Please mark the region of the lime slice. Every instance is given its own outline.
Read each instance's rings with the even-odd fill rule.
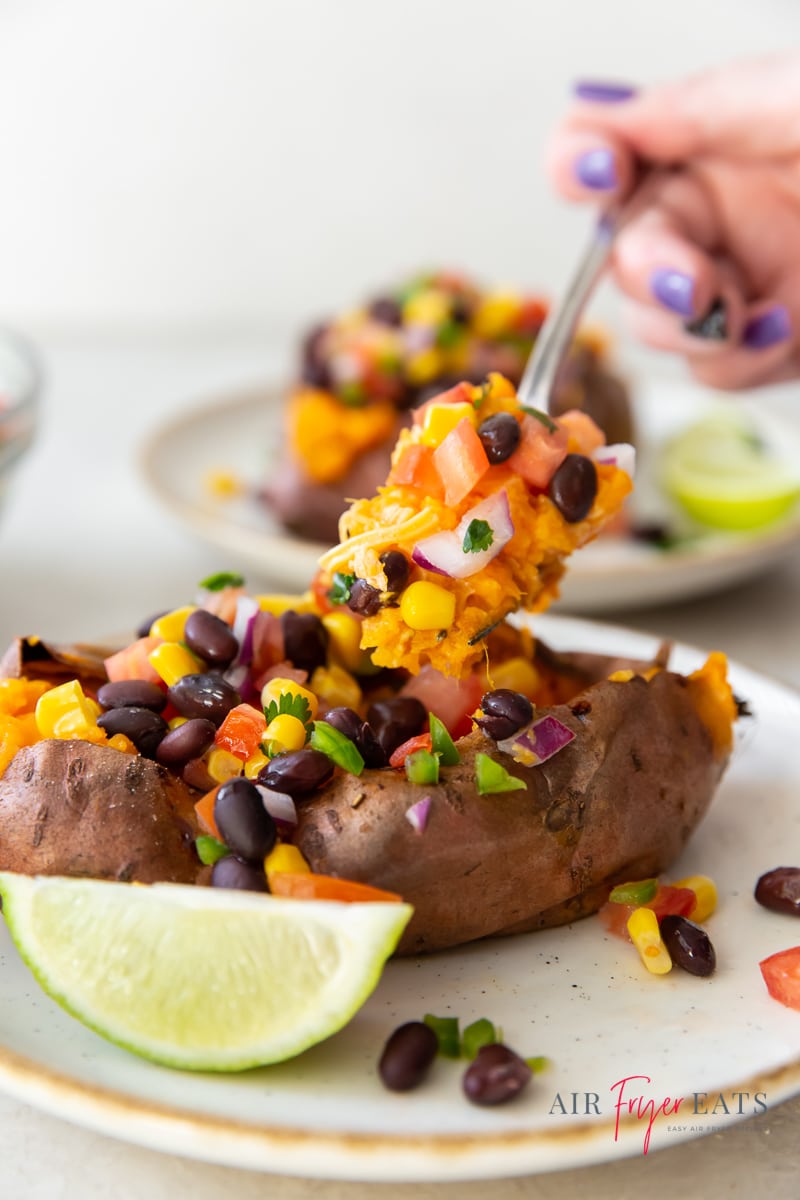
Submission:
[[[400,903],[346,903],[290,900],[240,891],[171,884],[142,886],[80,878],[30,877],[0,871],[3,912],[13,939],[43,989],[79,1020],[112,1042],[157,1062],[190,1070],[233,1071],[285,1060],[335,1033],[351,1019],[377,985],[382,971],[413,911]]]
[[[791,509],[800,497],[800,466],[792,470],[762,443],[754,430],[750,428],[735,414],[724,413],[706,418],[692,425],[666,445],[662,462],[664,488],[695,520],[712,527],[733,530],[756,529],[777,521]]]

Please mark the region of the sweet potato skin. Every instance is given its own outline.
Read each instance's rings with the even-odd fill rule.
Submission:
[[[415,910],[398,952],[425,953],[486,936],[558,925],[597,910],[615,882],[658,875],[672,864],[703,817],[725,766],[726,756],[715,755],[710,733],[697,715],[684,677],[662,670],[648,682],[639,675],[626,682],[601,681],[568,703],[548,709],[576,734],[574,741],[546,763],[532,768],[521,767],[478,732],[458,743],[463,762],[442,772],[442,783],[426,790],[408,783],[402,774],[385,772],[338,777],[325,791],[303,806],[295,841],[315,871],[360,880],[402,894]],[[524,791],[479,796],[475,786],[475,753],[486,752],[527,785]],[[428,824],[421,834],[404,818],[408,807],[426,793],[432,797]]]
[[[196,883],[203,869],[194,846],[195,824],[190,790],[179,779],[149,759],[125,754],[115,749],[76,740],[44,740],[18,751],[0,779],[0,869],[32,874],[82,875],[123,881]]]

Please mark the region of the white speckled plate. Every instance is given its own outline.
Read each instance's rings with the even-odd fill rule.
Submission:
[[[707,923],[720,963],[715,976],[702,980],[676,970],[664,978],[647,975],[631,946],[606,935],[595,917],[552,931],[480,943],[430,958],[391,962],[373,996],[344,1032],[288,1063],[235,1076],[191,1075],[156,1067],[108,1044],[66,1015],[41,993],[3,932],[0,941],[0,1088],[68,1120],[148,1147],[238,1166],[298,1175],[361,1180],[459,1180],[527,1174],[642,1154],[654,1109],[649,1145],[653,1149],[726,1127],[800,1092],[800,1015],[768,997],[758,967],[759,959],[800,942],[800,920],[764,911],[751,899],[755,879],[768,868],[800,862],[800,762],[796,750],[800,697],[763,677],[733,666],[733,687],[754,709],[711,811],[671,876],[703,871],[716,879],[720,909]],[[460,1093],[460,1064],[442,1059],[421,1089],[404,1095],[386,1093],[376,1077],[376,1063],[383,1041],[397,1024],[428,1013],[459,1016],[464,1023],[485,1015],[501,1026],[507,1042],[526,1055],[547,1055],[553,1063],[515,1103],[493,1109],[472,1108]],[[641,634],[564,617],[538,618],[536,630],[556,647],[642,655],[653,653],[653,640]],[[702,662],[701,651],[679,646],[673,664],[682,671]]]
[[[302,591],[308,586],[325,545],[296,538],[283,529],[265,504],[248,493],[235,499],[219,500],[210,493],[206,482],[211,471],[229,470],[248,488],[258,488],[265,480],[279,450],[283,396],[277,388],[220,398],[192,410],[156,430],[141,451],[143,474],[155,496],[194,534],[241,564],[252,584],[256,579],[285,590]],[[740,535],[697,530],[667,552],[628,537],[604,537],[572,556],[557,608],[577,613],[612,613],[713,592],[754,576],[781,561],[789,548],[800,542],[800,504],[786,519],[762,530]],[[630,506],[645,521],[680,523],[682,518],[671,509],[657,486],[655,465],[663,440],[720,401],[707,390],[673,381],[642,379],[633,386],[638,434],[637,482]],[[771,406],[768,394],[753,394],[749,399],[728,400],[755,414],[766,439],[795,463],[800,462],[800,426]]]

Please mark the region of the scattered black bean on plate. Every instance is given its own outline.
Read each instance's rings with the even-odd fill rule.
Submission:
[[[661,936],[674,964],[691,974],[698,976],[709,976],[714,972],[716,965],[716,953],[708,935],[704,929],[683,916],[670,914],[663,917],[660,923]]]
[[[532,1070],[522,1058],[502,1043],[492,1043],[482,1047],[463,1075],[462,1086],[465,1095],[472,1103],[484,1106],[493,1106],[507,1102],[517,1096],[528,1083],[532,1075]]]
[[[408,1091],[418,1086],[425,1078],[438,1052],[438,1038],[432,1028],[420,1021],[410,1021],[400,1026],[391,1034],[384,1047],[378,1065],[378,1070],[381,1080],[390,1091]]]
[[[761,905],[770,910],[800,917],[800,867],[791,867],[781,866],[762,874],[757,882],[754,893],[756,901]]]

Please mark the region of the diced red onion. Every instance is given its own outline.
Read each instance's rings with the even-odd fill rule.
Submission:
[[[253,631],[255,620],[260,610],[258,602],[253,598],[243,594],[237,599],[235,616],[232,631],[239,644],[239,650],[233,665],[248,664],[252,661],[253,647]]]
[[[424,569],[449,577],[463,579],[474,575],[494,559],[511,539],[515,531],[512,519],[506,490],[502,489],[488,497],[466,513],[454,531],[442,531],[420,541],[412,551],[412,560]],[[464,538],[470,525],[474,520],[486,521],[492,532],[492,543],[487,549],[475,552],[465,551],[463,547]]]
[[[633,479],[635,474],[636,454],[635,446],[628,443],[618,443],[597,448],[591,457],[598,463],[616,465]]]
[[[227,668],[223,673],[223,678],[235,688],[240,691],[247,677],[249,667],[245,664],[239,664]]]
[[[411,825],[414,830],[419,833],[423,832],[427,824],[431,803],[431,796],[426,796],[416,802],[407,809],[404,815],[406,819]]]
[[[293,829],[297,824],[297,813],[295,804],[291,796],[285,793],[274,791],[259,784],[255,784],[261,796],[265,808],[278,826],[287,829]]]
[[[536,720],[523,730],[497,743],[500,750],[511,755],[517,761],[527,765],[539,765],[555,755],[575,738],[575,733],[550,713]]]

